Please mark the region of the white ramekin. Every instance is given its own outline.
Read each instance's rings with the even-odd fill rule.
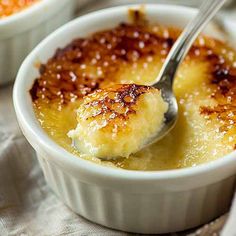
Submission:
[[[0,85],[4,84],[14,79],[19,68],[21,63],[30,51],[46,36],[54,30],[71,19],[72,19],[73,15],[74,7],[74,0],[42,0],[33,5],[17,13],[5,18],[0,19]]]
[[[18,73],[14,88],[14,104],[19,123],[24,134],[36,151],[47,182],[53,190],[72,210],[90,220],[109,227],[125,231],[140,233],[165,233],[183,230],[194,227],[207,222],[224,213],[229,207],[235,183],[236,163],[236,151],[213,162],[195,167],[176,170],[162,171],[132,171],[101,166],[76,157],[69,153],[50,139],[40,126],[33,112],[29,90],[38,74],[38,70],[34,65],[36,61],[46,62],[48,58],[52,56],[57,48],[65,46],[74,38],[84,36],[96,31],[116,26],[120,22],[128,21],[128,9],[132,6],[122,6],[98,11],[79,18],[63,26],[48,37],[36,47],[23,63]],[[151,21],[174,26],[183,27],[197,11],[190,8],[166,5],[146,5],[147,18]],[[206,31],[212,35],[214,31],[210,26]]]

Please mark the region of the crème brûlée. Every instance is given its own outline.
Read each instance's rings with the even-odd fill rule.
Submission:
[[[41,0],[1,0],[0,3],[0,18],[6,17],[21,11]]]
[[[164,124],[164,115],[168,108],[168,104],[163,99],[160,91],[152,87],[133,84],[120,84],[102,89],[98,89],[84,98],[82,103],[77,111],[77,126],[75,130],[71,130],[68,135],[73,141],[74,147],[78,149],[82,153],[103,159],[115,159],[121,157],[128,157],[140,149],[161,129]]]
[[[132,154],[127,158],[105,161],[95,157],[86,151],[80,152],[71,145],[71,138],[67,136],[68,132],[75,129],[80,118],[78,112],[85,113],[87,98],[89,102],[94,93],[102,97],[108,88],[122,84],[132,84],[149,86],[153,84],[170,49],[180,33],[180,29],[142,22],[144,23],[124,23],[114,28],[95,33],[85,38],[79,38],[74,40],[64,48],[58,49],[48,61],[40,66],[40,75],[35,81],[30,92],[32,97],[35,113],[43,129],[52,139],[75,156],[104,165],[132,170],[162,170],[188,167],[197,165],[217,159],[233,151],[236,147],[236,66],[234,50],[224,43],[212,38],[201,36],[195,42],[179,69],[174,84],[174,92],[178,101],[179,111],[177,123],[173,130],[160,141],[137,152]],[[146,122],[134,123],[137,128],[148,126]],[[129,143],[136,142],[135,137],[126,137]],[[143,114],[146,120],[151,122],[152,118],[148,114]],[[90,133],[89,122],[84,120],[84,124]],[[88,118],[92,113],[92,107],[89,105]],[[88,140],[92,142],[99,142],[99,140]]]

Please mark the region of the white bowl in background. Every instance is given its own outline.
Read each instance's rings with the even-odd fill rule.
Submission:
[[[16,79],[13,96],[15,108],[18,120],[24,134],[36,151],[47,182],[56,194],[75,212],[90,220],[103,225],[120,230],[138,233],[164,233],[185,230],[210,221],[228,210],[235,184],[236,162],[236,151],[218,160],[191,168],[163,171],[132,171],[101,166],[74,156],[50,139],[41,127],[35,116],[29,91],[35,79],[38,75],[38,70],[34,65],[36,61],[46,62],[54,53],[58,47],[63,47],[77,37],[83,37],[99,30],[113,27],[121,22],[128,21],[128,9],[132,6],[123,6],[103,10],[86,15],[70,22],[53,33],[40,43],[23,62]],[[162,24],[182,27],[196,14],[196,10],[185,7],[165,5],[152,5],[146,4],[145,9],[148,19],[152,22],[158,22]],[[214,29],[210,25],[206,30],[207,34],[215,35]]]
[[[53,0],[41,0],[23,10],[19,12],[4,18],[0,18],[0,85],[4,84],[14,79],[21,64],[24,59],[27,55],[41,40],[58,27],[72,19],[74,11],[74,0],[59,0],[61,1]]]

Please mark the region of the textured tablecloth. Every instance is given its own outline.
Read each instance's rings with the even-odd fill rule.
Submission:
[[[45,181],[34,151],[23,136],[17,124],[12,102],[12,84],[4,87],[0,88],[0,236],[11,235],[17,235],[26,236],[36,235],[40,236],[48,235],[52,236],[61,235],[130,235],[130,234],[109,229],[90,222],[83,218],[75,214],[58,199],[49,188]],[[170,235],[218,235],[228,217],[227,213],[211,223],[194,230]],[[236,203],[224,228],[224,236],[236,235],[236,227],[234,227],[234,219],[236,219]],[[103,7],[114,5],[114,1],[98,1],[94,2],[90,1],[90,3],[83,7],[79,13],[80,14]],[[236,12],[230,11],[226,14],[231,18],[236,17]],[[236,19],[235,20],[235,26],[233,21],[226,22],[230,27],[234,26],[236,28]],[[116,5],[127,1],[115,1]]]

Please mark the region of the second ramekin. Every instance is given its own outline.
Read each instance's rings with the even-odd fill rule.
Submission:
[[[46,62],[54,53],[58,47],[63,47],[76,37],[82,37],[99,30],[113,27],[122,22],[129,20],[128,9],[132,6],[122,6],[95,12],[79,18],[60,28],[40,43],[26,59],[20,69],[14,87],[14,104],[19,123],[24,134],[36,151],[47,182],[53,190],[72,210],[90,220],[109,227],[125,231],[140,233],[165,233],[185,230],[206,223],[225,212],[229,207],[235,185],[236,161],[236,151],[218,160],[195,167],[176,170],[160,171],[133,171],[104,167],[76,157],[69,153],[50,139],[40,126],[34,114],[29,90],[38,74],[38,70],[34,65],[36,61]],[[158,22],[162,24],[182,27],[196,14],[196,10],[190,8],[165,5],[145,5],[146,17],[152,22]],[[211,34],[216,34],[212,27],[208,27],[207,32]]]
[[[72,19],[74,10],[74,0],[42,0],[25,9],[20,12],[4,18],[0,18],[0,85],[4,84],[14,79],[19,68],[21,63],[30,51],[45,37],[54,30],[71,19]]]

